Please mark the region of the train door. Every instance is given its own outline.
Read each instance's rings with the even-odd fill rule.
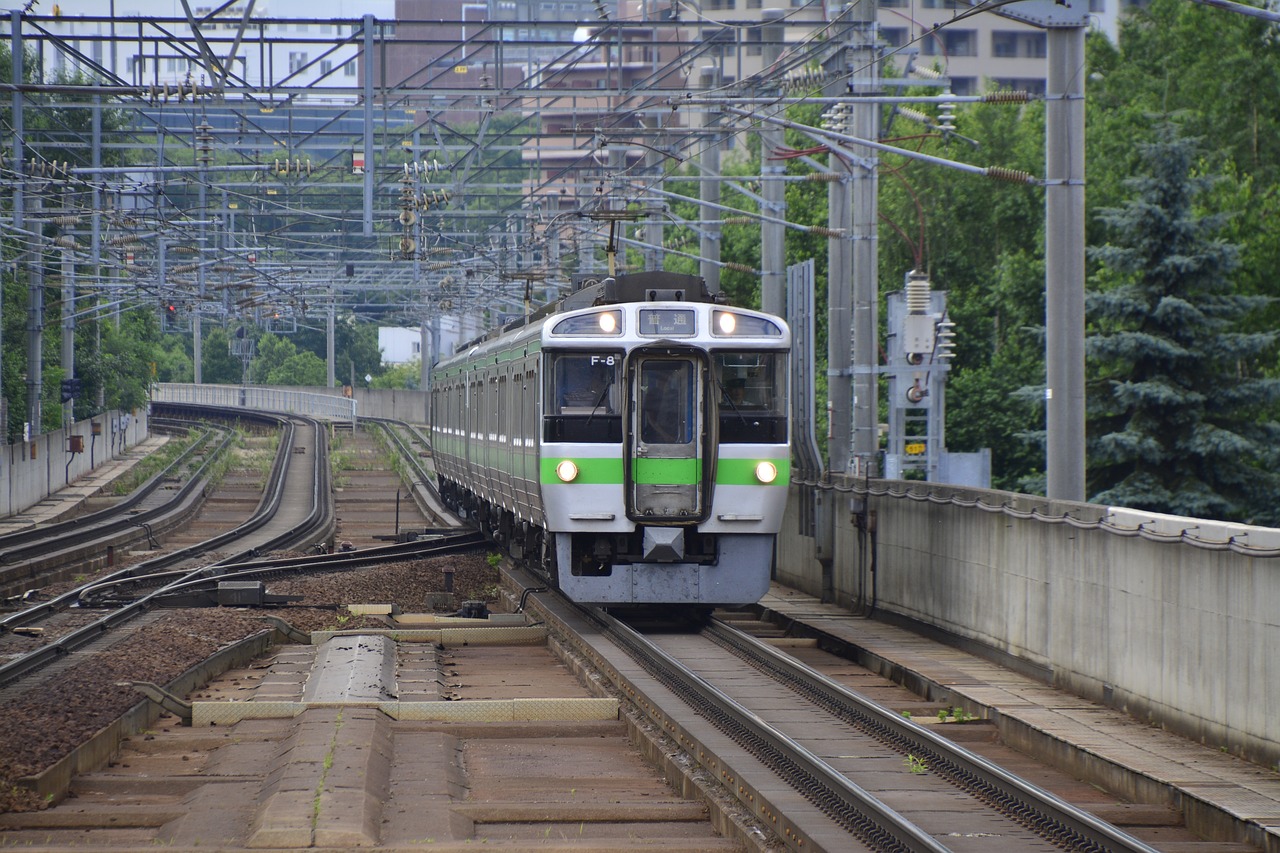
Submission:
[[[635,520],[695,521],[703,516],[705,503],[704,440],[704,371],[702,359],[692,356],[636,354],[631,367],[630,375],[633,394],[630,422],[632,455],[628,491],[629,515]]]

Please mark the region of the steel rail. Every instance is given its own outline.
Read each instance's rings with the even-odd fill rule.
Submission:
[[[46,546],[52,539],[60,550],[67,544],[68,536],[82,532],[93,525],[95,533],[118,529],[121,525],[116,517],[131,509],[153,493],[167,479],[173,476],[192,458],[204,449],[215,431],[207,428],[184,452],[123,499],[110,507],[65,521],[38,526],[0,536],[0,564],[12,563],[49,550]],[[141,511],[130,520],[149,520],[156,517],[164,508]],[[227,445],[225,440],[211,455],[215,456]],[[207,463],[193,474],[193,480],[207,467]],[[110,529],[104,524],[116,522]],[[172,499],[165,506],[173,505]]]
[[[111,630],[147,612],[153,605],[152,599],[165,593],[167,586],[162,588],[77,630],[0,666],[0,686],[8,685],[66,656]],[[253,518],[233,530],[169,555],[127,569],[122,572],[84,587],[77,591],[78,597],[85,598],[98,585],[110,583],[126,573],[136,573],[145,566],[154,566],[164,562],[169,565],[198,555],[261,528],[278,510],[283,492],[283,473],[290,465],[294,441],[295,419],[273,416],[273,420],[283,423],[285,429],[272,470],[276,483],[260,503]],[[317,516],[323,514],[324,506],[314,506],[307,520],[271,541],[294,541],[302,528],[316,523]],[[327,489],[328,477],[313,470],[313,479],[323,479]],[[244,416],[246,410],[234,410],[237,417]],[[238,556],[257,552],[252,548]],[[204,572],[209,567],[202,567],[194,572]],[[319,425],[312,421],[319,435]],[[327,454],[325,468],[327,473]]]
[[[188,482],[164,505],[87,531],[64,533],[56,537],[54,544],[65,550],[68,541],[81,545],[117,538],[122,531],[142,526],[149,538],[153,535],[152,525],[179,513],[188,502],[196,486],[204,487],[203,473],[235,437],[228,431],[215,450],[196,471]],[[78,602],[82,586],[45,601],[38,602],[0,619],[0,633],[45,618],[52,614],[69,607]],[[176,552],[126,568],[102,578],[98,582],[114,578],[125,577],[142,567],[184,559],[190,556],[182,552]],[[46,535],[53,537],[55,531],[45,527]],[[32,553],[39,546],[33,545],[24,550]],[[39,553],[49,553],[47,549]]]
[[[633,629],[601,611],[582,611],[588,618],[596,622],[605,635],[628,653],[651,675],[682,699],[695,711],[760,760],[841,827],[867,845],[887,853],[947,853],[948,848],[776,728],[692,672]]]
[[[441,537],[347,552],[218,566],[219,571],[200,577],[188,577],[167,585],[152,599],[157,606],[197,606],[216,603],[210,594],[216,595],[218,585],[225,582],[277,579],[291,575],[359,569],[381,564],[464,552],[485,546],[486,541],[477,530],[463,533],[453,533]]]
[[[901,753],[922,758],[930,770],[1054,843],[1069,849],[1107,853],[1156,853],[1155,849],[1126,833],[929,730],[840,685],[792,657],[726,623],[714,621],[703,631],[714,641],[831,714]]]

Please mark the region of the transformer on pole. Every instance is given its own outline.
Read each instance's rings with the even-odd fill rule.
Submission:
[[[985,449],[976,453],[949,453],[945,444],[945,381],[953,354],[954,324],[948,319],[945,292],[933,290],[927,272],[908,271],[904,290],[887,294],[887,363],[883,370],[887,377],[888,430],[884,477],[901,480],[910,472],[922,472],[925,480],[985,488],[990,487],[990,451]]]

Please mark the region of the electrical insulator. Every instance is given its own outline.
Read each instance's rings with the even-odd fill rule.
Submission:
[[[436,191],[432,190],[429,194],[425,193],[421,196],[420,206],[425,209],[442,206],[449,201],[450,196],[447,190]]]
[[[940,360],[947,360],[954,356],[955,323],[943,319],[937,326],[937,341],[935,357]]]
[[[932,123],[932,119],[926,114],[918,110],[900,105],[897,109],[897,113],[904,118],[923,124],[928,125]]]
[[[213,138],[211,134],[212,128],[203,118],[201,124],[196,127],[196,135],[197,161],[205,166],[209,166],[212,159],[212,144]],[[181,87],[178,94],[181,100]]]
[[[930,283],[927,273],[911,269],[907,274],[903,294],[905,313],[901,320],[901,356],[910,364],[920,364],[935,351],[936,320],[938,315],[930,311],[932,299]]]
[[[939,130],[945,133],[951,132],[955,130],[954,119],[955,121],[955,104],[950,102],[940,103],[938,121]],[[952,94],[948,92],[944,94]]]
[[[929,308],[931,284],[927,274],[913,270],[908,272],[905,285],[906,306],[909,314],[919,314],[926,313]]]

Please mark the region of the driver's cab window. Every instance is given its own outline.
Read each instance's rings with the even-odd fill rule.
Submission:
[[[552,372],[551,413],[555,415],[612,415],[620,412],[619,378],[621,366],[621,356],[612,354],[564,354],[556,356]]]
[[[712,372],[719,415],[719,439],[721,443],[784,443],[788,441],[786,417],[788,405],[787,384],[787,359],[783,353],[764,351],[721,351],[712,355]]]
[[[721,407],[750,410],[772,414],[784,414],[786,401],[785,362],[777,354],[765,352],[724,352],[713,355],[713,372]]]

